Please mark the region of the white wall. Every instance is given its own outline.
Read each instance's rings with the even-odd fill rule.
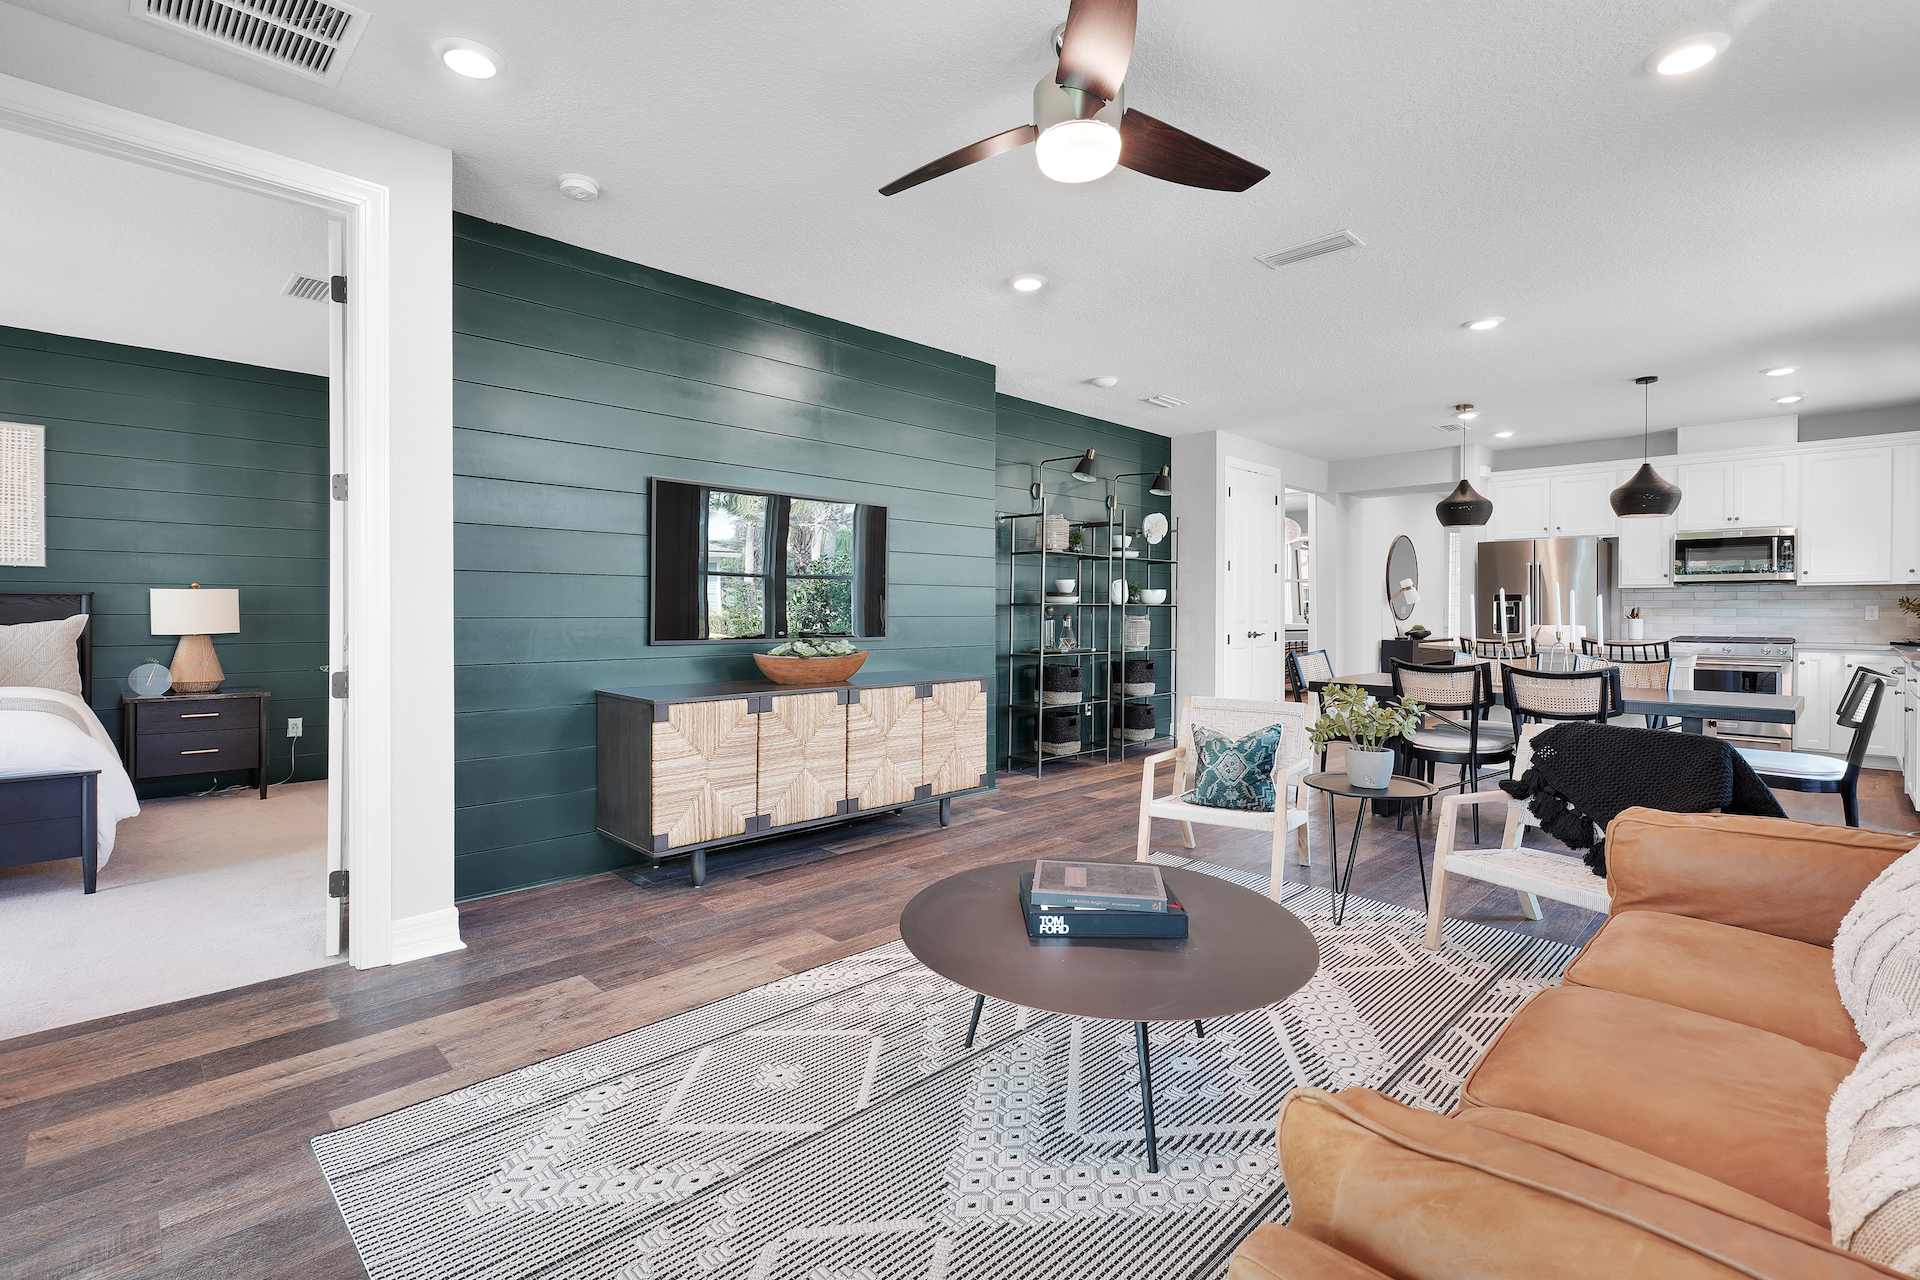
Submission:
[[[453,878],[453,648],[451,428],[451,156],[448,151],[283,98],[11,6],[0,3],[0,72],[299,160],[388,188],[392,283],[389,317],[392,503],[393,759],[400,770],[391,826],[393,916],[397,921],[451,909]]]
[[[1335,633],[1326,643],[1337,672],[1378,671],[1379,641],[1395,635],[1395,619],[1387,606],[1386,559],[1394,539],[1403,534],[1412,539],[1418,561],[1420,599],[1403,628],[1424,624],[1436,635],[1445,635],[1447,616],[1447,530],[1439,525],[1433,506],[1450,490],[1450,486],[1422,492],[1372,497],[1345,497],[1340,517],[1341,532],[1337,546],[1337,568],[1332,573],[1332,611],[1336,618]],[[1470,605],[1477,530],[1462,530],[1463,596]]]

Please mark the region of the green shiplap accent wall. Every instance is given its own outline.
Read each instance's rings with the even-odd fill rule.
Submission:
[[[283,728],[289,714],[305,718],[296,781],[325,777],[328,706],[321,667],[328,662],[328,383],[323,377],[0,327],[0,419],[46,427],[47,567],[0,567],[0,590],[94,591],[94,708],[118,741],[124,676],[143,660],[170,661],[176,640],[149,634],[149,587],[239,587],[241,632],[213,639],[229,685],[267,688],[273,693],[270,781],[286,778],[289,747]],[[212,779],[198,775],[139,784],[143,797],[204,790]]]
[[[757,677],[749,654],[767,644],[647,645],[648,479],[654,475],[882,504],[890,508],[888,636],[872,641],[867,671],[926,668],[989,673],[995,658],[995,486],[998,426],[992,366],[476,219],[455,219],[456,896],[467,898],[629,865],[639,856],[595,833],[595,688]]]
[[[1170,515],[1171,499],[1148,495],[1151,474],[1115,481],[1110,478],[1130,473],[1153,472],[1170,463],[1170,438],[1001,394],[997,399],[996,509],[1005,513],[1037,510],[1029,490],[1039,461],[1096,450],[1097,483],[1072,480],[1072,461],[1052,464],[1040,476],[1046,487],[1048,513],[1061,513],[1071,522],[1107,520],[1105,498],[1110,491],[1125,511],[1128,532],[1135,532],[1148,511]],[[996,689],[1016,688],[1030,698],[1035,664],[1024,659],[1008,665],[1008,552],[1011,522],[1001,521],[996,536],[999,555],[995,597]],[[996,708],[996,740],[1001,749],[1000,768],[1010,767],[1007,750],[1032,752],[1036,717],[1016,714],[1009,743],[1002,709]],[[1014,646],[1024,650],[1040,643],[1038,632],[1043,610],[1014,607]],[[1082,644],[1106,645],[1107,609],[1077,610]],[[1081,599],[1105,602],[1111,577],[1104,564],[1086,561]],[[1018,557],[1019,599],[1034,599],[1044,580],[1038,567],[1042,557]],[[1170,646],[1172,610],[1154,609],[1153,646]],[[1076,561],[1049,555],[1045,579],[1075,576]],[[1169,688],[1170,654],[1153,652],[1160,688]],[[1172,698],[1156,699],[1157,728],[1168,733]],[[1167,569],[1154,570],[1151,583],[1136,573],[1137,585],[1170,586]],[[1018,521],[1021,545],[1030,547],[1037,520]],[[1087,712],[1093,723],[1090,733],[1108,733],[1103,708]],[[1086,673],[1089,692],[1104,690],[1104,683],[1090,667]]]

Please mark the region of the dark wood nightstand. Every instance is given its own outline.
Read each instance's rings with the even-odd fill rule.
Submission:
[[[253,769],[261,800],[267,798],[267,776],[270,692],[255,688],[226,688],[213,693],[140,697],[122,694],[123,723],[122,756],[130,777],[136,781],[159,777]]]

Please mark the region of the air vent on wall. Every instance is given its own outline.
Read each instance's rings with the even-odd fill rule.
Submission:
[[[296,272],[289,279],[283,289],[283,295],[309,301],[324,302],[329,300],[331,290],[329,280],[307,276]]]
[[[368,20],[366,11],[333,0],[129,0],[130,14],[276,65],[329,86],[336,83]]]
[[[1158,394],[1144,398],[1144,402],[1163,408],[1177,408],[1189,403],[1183,399],[1163,394]]]
[[[1256,255],[1256,259],[1271,268],[1276,269],[1318,256],[1353,247],[1363,247],[1364,243],[1349,231],[1343,230],[1336,233],[1296,245],[1266,255]]]

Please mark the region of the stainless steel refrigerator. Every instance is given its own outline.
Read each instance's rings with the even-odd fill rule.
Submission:
[[[1571,537],[1480,542],[1476,583],[1476,634],[1482,638],[1529,636],[1537,625],[1585,626],[1587,637],[1602,638],[1618,627],[1613,613],[1614,542],[1600,537]]]

